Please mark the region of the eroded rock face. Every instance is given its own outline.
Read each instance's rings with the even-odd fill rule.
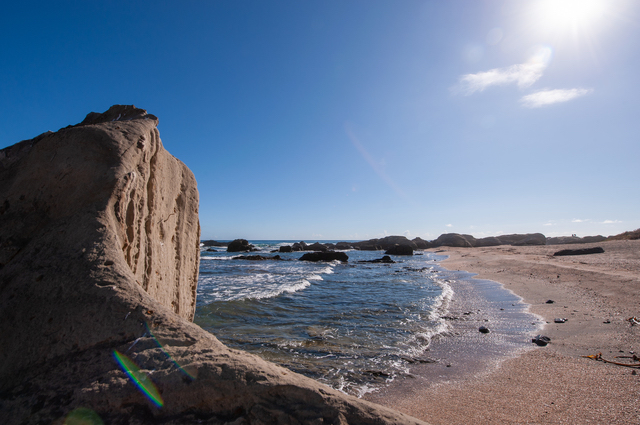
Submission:
[[[204,420],[208,423],[420,423],[399,413],[350,397],[246,353],[228,349],[213,336],[191,322],[195,307],[199,246],[198,195],[194,177],[187,167],[163,150],[157,130],[157,118],[131,106],[114,106],[104,114],[90,113],[82,124],[45,134],[0,151],[0,411],[5,424],[61,423],[76,408],[90,409],[105,423],[186,423]],[[116,360],[118,352],[136,364],[144,378],[153,384],[162,403],[154,403],[132,383]]]

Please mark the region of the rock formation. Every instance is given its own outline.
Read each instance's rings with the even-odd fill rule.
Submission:
[[[227,247],[227,252],[250,252],[256,250],[254,246],[244,239],[236,239],[229,243]]]
[[[570,244],[574,244],[593,243],[601,242],[607,239],[604,236],[599,235],[595,236],[587,236],[583,237],[571,236],[551,237],[546,239],[546,244],[549,245]]]
[[[421,423],[397,412],[350,397],[249,354],[225,347],[212,335],[190,322],[194,314],[199,256],[198,194],[194,177],[187,167],[164,150],[157,129],[158,118],[132,106],[114,106],[103,114],[91,113],[81,124],[38,136],[0,151],[0,410],[3,424],[63,423],[73,413],[93,414],[105,423],[206,423],[210,424],[291,423]],[[129,377],[137,378],[138,388]]]
[[[413,255],[413,249],[411,246],[405,245],[400,245],[398,244],[391,247],[386,250],[385,254],[392,255],[406,255],[410,256]]]

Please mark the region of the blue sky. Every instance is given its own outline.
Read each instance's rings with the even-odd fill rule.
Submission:
[[[202,237],[208,239],[365,239],[395,234],[432,239],[446,232],[468,233],[478,237],[508,233],[541,232],[547,235],[609,235],[640,228],[640,2],[630,0],[534,1],[236,1],[132,2],[4,2],[0,22],[0,148],[81,121],[89,111],[102,112],[114,104],[134,104],[160,117],[159,131],[166,149],[192,169],[200,187]]]

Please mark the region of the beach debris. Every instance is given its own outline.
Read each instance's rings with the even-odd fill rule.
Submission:
[[[605,324],[609,324],[612,322],[608,319],[607,318],[606,320],[602,322]]]
[[[567,249],[559,251],[554,253],[553,256],[557,256],[578,255],[583,255],[599,253],[605,253],[604,249],[601,247],[592,247],[594,248],[574,249]]]
[[[556,323],[564,323],[569,320],[566,318],[555,318],[554,321]]]
[[[532,339],[532,343],[534,343],[538,345],[539,346],[546,346],[549,342],[550,344],[551,340],[549,337],[541,335],[537,335],[536,337]]]
[[[546,304],[551,304],[555,303],[555,301],[550,299],[546,301]]]
[[[482,333],[490,333],[490,329],[484,326],[480,326],[479,328],[479,332]]]
[[[620,366],[635,368],[640,368],[640,363],[625,363],[617,362],[609,360],[602,358],[602,353],[598,352],[600,353],[594,354],[596,355],[580,356],[582,357],[604,362],[605,363],[612,364]],[[634,355],[632,356],[617,356],[614,358],[631,358],[633,361],[638,362],[640,361],[640,358]]]
[[[634,316],[627,319],[631,324],[632,326],[640,324],[640,319],[638,317]]]

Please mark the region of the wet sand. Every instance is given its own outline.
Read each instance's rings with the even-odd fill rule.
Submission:
[[[522,247],[503,246],[480,248],[443,248],[440,253],[450,256],[440,264],[450,270],[464,270],[478,274],[477,278],[498,282],[522,298],[539,320],[534,326],[534,332],[550,337],[552,342],[544,348],[531,344],[530,330],[524,329],[519,342],[512,339],[496,346],[507,349],[485,352],[486,336],[497,339],[500,333],[498,317],[485,318],[486,314],[480,309],[466,321],[452,319],[452,330],[467,338],[448,338],[445,344],[435,341],[428,356],[438,359],[438,363],[417,365],[412,368],[413,377],[397,381],[381,392],[367,395],[366,399],[388,406],[433,424],[574,424],[579,423],[640,424],[640,370],[608,364],[581,357],[601,352],[604,358],[624,362],[630,359],[615,359],[614,356],[640,354],[640,325],[632,326],[627,319],[633,316],[640,317],[640,240],[603,242],[595,244]],[[469,279],[471,288],[459,287],[450,310],[459,318],[470,305],[465,296],[473,295],[474,285],[483,286],[486,282]],[[602,246],[606,253],[577,256],[553,257],[554,251]],[[477,325],[485,320],[488,328],[497,327],[495,332],[484,334],[477,333]],[[564,323],[553,323],[556,318],[569,319]]]

